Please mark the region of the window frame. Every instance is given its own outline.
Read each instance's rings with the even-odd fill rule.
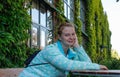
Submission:
[[[67,19],[73,22],[74,22],[74,1],[72,0],[73,1],[69,0],[63,0],[64,4],[64,14]],[[73,4],[70,3],[71,1],[72,3]]]
[[[37,3],[38,5],[35,6],[39,6],[38,11],[39,13],[37,21],[38,20],[38,22],[35,22],[32,20],[32,25],[31,26],[32,26],[31,29],[32,30],[32,27],[34,27],[37,28],[38,31],[37,31],[37,48],[41,48],[42,44],[41,44],[43,42],[41,38],[42,36],[41,33],[43,31],[45,32],[44,34],[45,34],[45,39],[44,38],[45,46],[43,46],[44,47],[49,44],[47,39],[51,39],[51,41],[53,42],[53,38],[50,38],[48,37],[48,33],[52,33],[50,34],[51,35],[51,37],[53,37],[53,32],[50,32],[50,31],[53,31],[52,29],[53,29],[53,11],[47,8],[46,6],[48,5],[44,5],[42,3],[40,3],[40,0],[39,3]],[[41,20],[41,10],[40,9],[42,5],[44,8],[42,8],[45,11],[45,18],[44,21],[45,21],[45,25],[42,25],[40,20]],[[50,21],[51,22],[51,26],[50,27],[49,26],[47,26],[47,24],[49,21],[48,21],[49,19],[47,19],[47,17],[48,15],[47,15],[47,12],[49,11],[51,17],[51,21]],[[30,35],[31,37],[30,37],[30,43],[29,43],[30,44],[30,47],[34,48],[34,47],[36,47],[36,46],[33,46],[32,38],[34,37],[32,36],[32,31],[30,32]],[[30,9],[30,14],[32,18],[32,8]],[[40,30],[43,29],[44,27],[45,31],[44,30]],[[36,0],[33,0],[33,1],[36,1]],[[50,28],[52,28],[50,29]],[[48,32],[46,33],[46,32]],[[49,41],[50,41],[50,40]]]

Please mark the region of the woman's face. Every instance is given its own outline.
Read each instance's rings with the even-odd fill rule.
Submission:
[[[73,46],[76,40],[76,35],[74,27],[64,27],[60,36],[59,37],[59,38],[64,46],[71,47]]]

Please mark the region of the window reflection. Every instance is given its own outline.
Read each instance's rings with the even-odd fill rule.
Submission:
[[[47,34],[47,38],[48,38],[46,43],[49,44],[52,42],[52,26],[53,28],[52,19],[52,11],[51,13],[48,9],[47,12],[47,27],[48,29]]]
[[[46,43],[45,45],[45,31],[41,31],[41,47],[45,47]]]
[[[40,24],[45,27],[46,25],[46,13],[44,12],[45,13],[40,13],[40,17],[41,15],[40,20]]]
[[[64,0],[64,15],[71,21],[75,20],[74,19],[74,17],[73,10],[75,9],[73,9],[74,5],[73,1],[74,3],[74,0]]]
[[[39,21],[39,6],[38,2],[39,4],[38,0],[36,0],[32,2],[32,21],[38,23]]]
[[[64,14],[67,18],[68,17],[67,14],[67,6],[65,2],[64,5]]]
[[[33,24],[32,25],[32,30],[31,39],[31,43],[32,47],[36,47],[41,48],[42,46],[42,48],[51,43],[52,39],[52,30],[53,24],[52,26],[53,21],[52,20],[52,13],[48,8],[44,8],[46,7],[42,4],[40,4],[39,0],[33,0],[32,4],[31,15]]]
[[[53,2],[53,0],[45,0],[52,4]]]
[[[38,10],[34,9],[32,9],[32,21],[38,23]]]
[[[83,0],[80,0],[80,18],[82,22],[81,21],[82,25],[82,30],[85,31],[85,6]]]
[[[37,46],[37,28],[33,27],[32,28],[32,46],[36,46],[35,47]]]

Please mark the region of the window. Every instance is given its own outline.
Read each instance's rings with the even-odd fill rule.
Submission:
[[[74,21],[74,8],[73,10],[74,6],[74,0],[64,0],[64,14],[70,21]]]
[[[85,32],[86,25],[85,24],[85,1],[84,0],[80,0],[80,18],[82,26],[82,43],[85,47],[85,43],[89,42],[88,41],[88,37],[87,39],[88,36]]]
[[[39,26],[37,24],[33,23],[32,25],[31,34],[32,38],[31,36],[32,40],[31,39],[32,42],[32,47],[37,47],[38,45],[38,36]]]
[[[38,23],[39,23],[39,1],[37,0],[33,2],[32,3],[32,15],[31,13],[32,17],[32,21]]]
[[[85,9],[83,8],[85,8],[83,0],[80,0],[80,18],[82,25],[82,31],[86,32],[85,31]]]
[[[52,35],[53,35],[51,31],[52,31],[53,27],[52,16],[52,11],[51,11],[44,6],[46,5],[40,4],[42,3],[38,0],[33,0],[32,3],[32,8],[30,13],[32,14],[30,14],[32,18],[32,23],[33,21],[32,25],[31,34],[31,42],[30,40],[31,44],[30,42],[31,46],[30,44],[31,47],[35,47],[39,48],[44,47],[50,43],[51,43],[52,39]]]
[[[47,1],[52,4],[53,4],[53,0],[45,0]]]

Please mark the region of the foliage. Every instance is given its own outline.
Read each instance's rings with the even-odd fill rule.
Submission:
[[[108,67],[108,69],[120,69],[120,59],[115,58],[111,58],[109,59],[105,59],[100,62],[100,64],[102,64]]]
[[[63,22],[65,21],[64,14],[64,5],[62,0],[58,0],[56,3],[57,15],[58,21]]]
[[[27,47],[26,43],[28,38],[29,38],[28,30],[30,29],[31,25],[31,19],[29,15],[27,9],[28,11],[29,6],[25,5],[25,0],[1,0],[0,3],[0,55],[1,53],[0,58],[0,67],[14,67],[23,66],[23,63],[26,57]]]
[[[77,27],[76,30],[77,36],[81,36],[81,22],[79,16],[80,18],[80,8],[79,10],[80,6],[80,0],[75,0],[74,3],[74,11],[75,9],[74,16],[74,23]],[[79,45],[82,41],[82,37],[78,37]]]
[[[87,2],[86,6],[87,4],[86,9],[86,27],[87,25],[86,30],[87,35],[88,33],[88,38],[89,42],[86,43],[86,48],[87,46],[86,50],[87,48],[88,53],[93,61],[96,61],[95,57],[96,58],[97,57],[96,52],[96,37],[95,32],[96,34],[95,27],[95,22],[94,17],[95,13],[93,12],[95,12],[95,8],[96,6],[94,4],[98,3],[97,2],[96,0],[96,3],[94,3],[94,0],[91,0],[87,1]]]
[[[57,8],[55,19],[56,19],[55,22],[56,22],[54,28],[54,37],[55,41],[54,39],[55,42],[58,38],[57,35],[57,31],[60,24],[66,21],[64,14],[64,5],[62,0],[56,0],[55,4],[56,10]]]
[[[111,52],[111,57],[113,58],[120,59],[120,55],[118,53],[115,49],[112,49]]]
[[[35,49],[28,48],[26,44],[27,44],[27,40],[29,39],[29,30],[31,27],[31,19],[29,15],[27,10],[29,9],[29,3],[27,6],[26,3],[27,0],[0,0],[0,67],[14,67],[23,66],[23,63],[28,54],[31,54],[34,50]],[[110,64],[112,67],[113,62],[119,61],[120,60],[112,59],[112,61],[108,60],[107,62],[107,59],[109,59],[111,55],[111,46],[110,41],[111,33],[109,29],[109,26],[106,13],[103,12],[103,8],[102,5],[101,0],[84,0],[85,2],[85,22],[86,28],[85,32],[86,32],[88,36],[88,40],[86,43],[86,50],[90,56],[94,63],[95,62],[101,63],[102,61],[106,63],[106,64]],[[54,22],[55,22],[54,27],[54,31],[53,29],[54,35],[55,40],[56,38],[58,25],[62,23],[63,22],[67,21],[67,20],[64,15],[64,5],[63,0],[55,0],[55,6],[57,10],[57,12],[53,15],[55,15]],[[77,35],[80,36],[81,36],[81,22],[79,18],[80,16],[80,0],[74,0],[74,23],[77,27]],[[82,38],[81,37],[78,38],[79,42],[80,44],[82,40]],[[111,68],[110,66],[109,68]],[[104,59],[106,60],[103,60]]]
[[[99,61],[101,58],[102,55],[102,58],[106,58],[110,57],[111,53],[110,55],[111,51],[110,53],[111,49],[111,46],[110,41],[111,33],[109,29],[109,23],[108,25],[107,15],[104,13],[102,5],[101,0],[85,0],[86,4],[85,3],[86,9],[86,27],[87,25],[86,30],[87,35],[88,33],[88,40],[89,40],[86,44],[86,49],[88,52],[88,53],[93,61],[94,62],[99,62]]]

